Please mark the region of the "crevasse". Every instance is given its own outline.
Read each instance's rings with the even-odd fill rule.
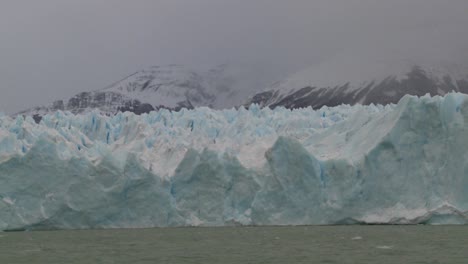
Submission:
[[[94,112],[82,115],[59,112],[44,117],[38,125],[31,118],[0,116],[0,230],[160,227],[165,226],[280,225],[376,223],[466,224],[468,218],[468,95],[450,94],[444,97],[404,97],[397,105],[379,106],[341,106],[332,108],[287,110],[283,108],[271,110],[252,105],[248,110],[243,108],[219,111],[203,108],[173,112],[163,110],[139,116],[129,113],[107,116]]]

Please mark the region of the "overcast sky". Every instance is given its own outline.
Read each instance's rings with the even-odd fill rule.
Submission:
[[[0,10],[0,111],[12,112],[72,95],[77,92],[99,89],[131,73],[150,65],[185,64],[195,67],[231,63],[260,65],[267,70],[271,83],[305,67],[317,65],[331,58],[345,54],[359,58],[377,56],[390,59],[398,58],[451,60],[463,63],[468,58],[468,0],[460,0],[146,0],[2,0]]]

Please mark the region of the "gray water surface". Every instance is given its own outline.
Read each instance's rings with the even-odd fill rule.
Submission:
[[[298,227],[235,227],[213,228],[172,228],[150,229],[100,230],[21,232],[0,233],[0,264],[21,263],[154,263],[283,263],[432,263],[468,263],[468,226],[300,226]]]

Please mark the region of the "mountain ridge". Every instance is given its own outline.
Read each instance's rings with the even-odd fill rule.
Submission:
[[[31,115],[37,117],[56,111],[69,111],[75,114],[84,113],[96,109],[105,114],[113,114],[123,111],[129,111],[139,114],[145,113],[162,108],[177,111],[183,108],[193,108],[203,106],[217,109],[239,106],[250,94],[251,85],[242,81],[244,76],[248,76],[251,72],[243,71],[238,67],[224,64],[208,70],[196,70],[182,65],[172,64],[171,65],[153,66],[137,71],[118,81],[98,90],[82,92],[68,98],[57,100],[47,105],[34,107],[15,114]]]
[[[427,66],[413,65],[399,68],[397,72],[388,71],[375,78],[357,74],[355,80],[344,79],[340,81],[332,78],[327,82],[314,77],[320,75],[320,71],[306,70],[274,84],[269,88],[252,96],[244,105],[258,104],[262,107],[274,108],[280,106],[288,108],[296,108],[305,107],[320,108],[324,106],[336,106],[342,104],[365,104],[384,104],[396,103],[406,94],[421,96],[428,94],[432,96],[439,95],[444,95],[450,92],[468,93],[468,70],[459,70],[459,73],[453,73],[445,68],[431,68]]]
[[[79,93],[69,98],[55,101],[48,105],[31,108],[16,114],[31,115],[39,122],[41,116],[56,111],[69,111],[75,114],[84,113],[97,109],[102,113],[110,115],[120,112],[128,111],[141,114],[162,108],[177,111],[183,108],[190,109],[203,106],[218,109],[223,109],[242,106],[248,107],[252,104],[257,104],[261,107],[274,107],[296,108],[311,107],[316,109],[325,106],[335,106],[343,104],[384,104],[396,103],[406,94],[421,96],[427,94],[434,95],[444,95],[453,91],[468,94],[468,69],[461,67],[438,67],[422,64],[391,65],[383,63],[365,67],[358,65],[341,63],[337,66],[332,63],[323,67],[306,69],[272,85],[262,91],[259,86],[254,83],[255,73],[245,69],[224,64],[208,70],[194,70],[188,67],[174,64],[162,66],[153,66],[137,71],[118,81],[98,90]]]

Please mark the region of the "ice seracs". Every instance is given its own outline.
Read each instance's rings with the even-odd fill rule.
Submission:
[[[468,208],[468,95],[451,93],[443,97],[420,97],[406,96],[396,105],[342,105],[337,107],[307,108],[291,110],[280,107],[273,110],[253,105],[248,109],[213,110],[208,108],[186,109],[176,112],[163,109],[139,116],[128,112],[110,116],[103,115],[98,111],[78,115],[60,111],[43,117],[39,125],[30,117],[16,117],[0,116],[0,230],[74,228],[121,228],[168,226],[277,225],[379,223],[466,224]]]

